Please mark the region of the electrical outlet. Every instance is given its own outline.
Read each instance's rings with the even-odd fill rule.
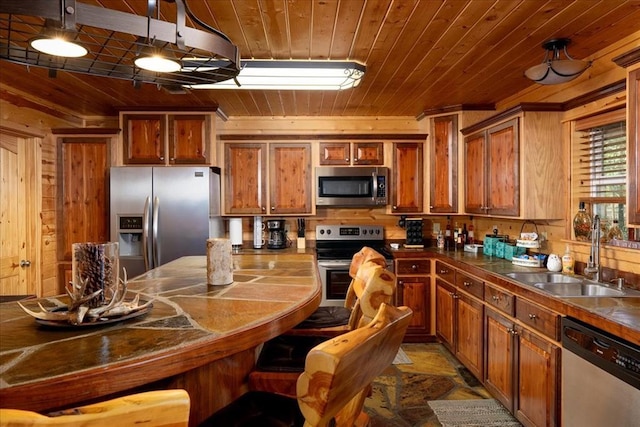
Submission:
[[[545,231],[544,231],[540,233],[541,237],[541,240],[546,240],[544,241],[548,240],[547,232]]]
[[[492,228],[492,230],[495,236],[496,235],[498,234],[498,227],[497,225],[493,225]]]
[[[290,226],[289,224],[285,222],[284,227],[285,234],[288,235],[290,231]]]

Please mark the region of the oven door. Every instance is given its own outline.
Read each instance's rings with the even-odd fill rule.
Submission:
[[[349,275],[349,269],[351,260],[319,260],[318,265],[322,286],[322,297],[321,306],[344,306],[347,292],[352,279]]]

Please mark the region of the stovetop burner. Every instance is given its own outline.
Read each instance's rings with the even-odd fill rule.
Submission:
[[[362,247],[367,246],[383,254],[386,258],[391,259],[392,255],[386,247],[384,239],[384,230],[383,226],[367,225],[318,225],[316,228],[316,251],[318,259],[334,259],[338,260],[351,259]]]

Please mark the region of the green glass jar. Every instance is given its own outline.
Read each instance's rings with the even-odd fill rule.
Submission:
[[[573,225],[575,237],[576,241],[583,241],[587,242],[591,240],[592,224],[592,220],[590,215],[586,211],[584,202],[580,202],[579,206],[579,210],[575,216],[573,220]]]

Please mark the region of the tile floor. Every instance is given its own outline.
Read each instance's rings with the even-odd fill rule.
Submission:
[[[432,400],[492,398],[481,384],[463,367],[443,345],[436,343],[427,344],[403,344],[402,348],[413,363],[393,365],[374,381],[372,396],[365,401],[365,408],[371,418],[371,427],[437,427],[441,426],[427,402]]]

